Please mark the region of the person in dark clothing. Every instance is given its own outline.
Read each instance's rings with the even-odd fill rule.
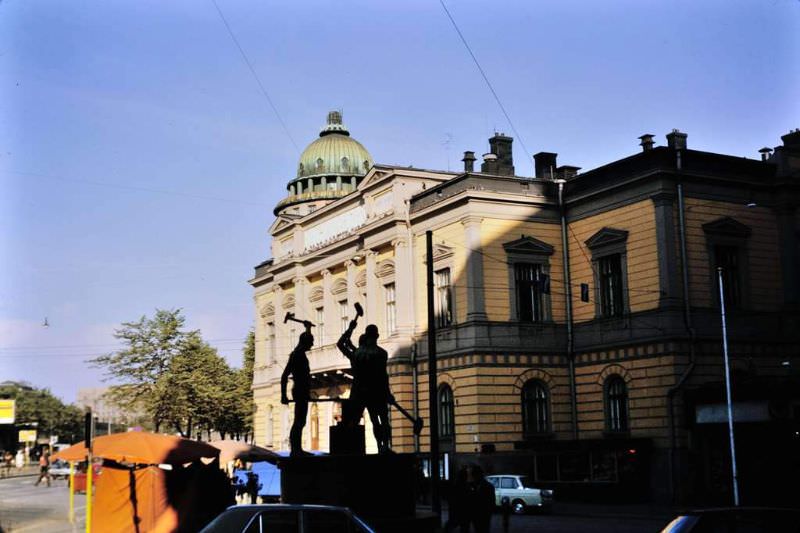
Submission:
[[[262,488],[262,484],[259,483],[258,475],[251,471],[247,471],[246,491],[250,498],[250,504],[257,504],[258,491]]]
[[[305,425],[308,412],[308,405],[310,397],[310,384],[311,380],[309,363],[306,353],[313,345],[314,338],[309,329],[314,325],[308,321],[303,322],[306,329],[300,336],[298,344],[291,354],[281,377],[281,403],[288,405],[289,401],[286,390],[289,375],[293,380],[292,396],[295,404],[294,411],[294,418],[290,433],[291,456],[306,455],[309,453],[302,450],[302,430]]]
[[[39,457],[40,475],[35,484],[36,487],[44,478],[48,487],[52,486],[51,485],[51,478],[49,472],[50,462],[49,458],[49,454],[44,450]]]
[[[494,487],[485,478],[482,468],[476,464],[470,464],[467,468],[467,479],[465,499],[465,507],[467,511],[465,518],[461,523],[461,533],[468,533],[472,524],[476,533],[489,533],[492,514],[496,503]]]
[[[457,529],[460,531],[468,531],[469,526],[468,519],[467,494],[468,496],[468,474],[466,465],[461,465],[450,488],[448,496],[448,519],[445,525],[445,531],[449,532]]]

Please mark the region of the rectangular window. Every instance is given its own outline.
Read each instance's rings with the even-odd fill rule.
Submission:
[[[544,310],[544,284],[546,280],[545,275],[543,272],[542,264],[524,263],[518,263],[514,265],[515,269],[515,281],[518,315],[519,321],[532,322],[540,322],[545,319]]]
[[[735,246],[716,245],[714,249],[715,262],[713,275],[716,287],[716,291],[719,301],[719,280],[716,268],[722,268],[723,287],[724,291],[724,297],[726,308],[733,308],[737,307],[741,304],[739,280],[739,248]]]
[[[622,316],[624,312],[623,287],[621,254],[613,254],[600,258],[597,262],[598,293],[601,317],[613,317]]]
[[[315,316],[316,332],[319,337],[319,345],[323,344],[324,326],[324,307],[316,307],[315,310]]]
[[[343,333],[347,330],[349,324],[348,309],[348,305],[347,300],[343,300],[338,302],[339,307],[340,325],[340,332]]]
[[[386,311],[386,329],[389,335],[390,335],[396,332],[396,308],[395,283],[388,283],[384,288]]]
[[[277,359],[276,355],[275,332],[275,326],[274,322],[267,322],[267,341],[268,353],[267,360],[269,364],[274,363]]]
[[[452,295],[450,269],[447,268],[434,272],[434,305],[436,316],[436,321],[437,327],[448,327],[453,323],[452,308]]]

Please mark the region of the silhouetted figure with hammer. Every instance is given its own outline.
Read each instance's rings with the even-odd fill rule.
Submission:
[[[314,338],[310,330],[313,325],[310,321],[298,321],[292,314],[287,314],[287,320],[292,320],[300,322],[305,326],[305,331],[301,334],[297,345],[291,353],[281,377],[281,403],[288,405],[289,401],[286,390],[289,375],[293,380],[292,396],[294,403],[294,418],[289,437],[292,456],[309,455],[302,450],[302,432],[305,425],[308,412],[308,405],[310,397],[310,385],[311,379],[309,362],[306,353],[313,345]]]
[[[350,404],[343,417],[343,424],[351,426],[357,425],[366,406],[373,426],[373,432],[380,453],[388,453],[390,449],[390,429],[388,411],[388,404],[396,402],[390,390],[387,369],[388,353],[377,345],[379,334],[377,326],[369,324],[359,341],[359,346],[355,347],[350,339],[352,332],[356,326],[356,320],[352,320],[337,344],[341,352],[350,359],[353,373],[353,383],[350,395]]]

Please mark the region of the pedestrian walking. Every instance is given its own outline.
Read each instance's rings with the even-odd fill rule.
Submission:
[[[39,460],[40,472],[39,477],[36,482],[34,486],[38,486],[42,479],[45,479],[48,487],[52,486],[51,485],[51,480],[49,472],[50,461],[49,458],[49,452],[43,451],[40,455]]]
[[[15,464],[17,471],[21,471],[25,463],[25,459],[24,454],[22,449],[18,449],[18,450],[15,457]]]
[[[3,455],[3,469],[5,477],[9,477],[10,473],[13,463],[14,458],[10,451],[6,451]]]
[[[495,493],[493,485],[486,480],[482,468],[475,463],[467,466],[467,479],[465,499],[465,505],[466,513],[461,524],[461,532],[466,533],[470,531],[471,525],[476,533],[489,533],[492,515],[495,505]]]

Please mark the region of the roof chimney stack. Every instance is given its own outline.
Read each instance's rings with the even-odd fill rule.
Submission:
[[[539,152],[533,156],[535,163],[535,178],[550,178],[555,176],[557,153]]]
[[[473,151],[465,151],[464,156],[462,160],[464,163],[464,172],[474,172],[474,163],[476,159]]]
[[[639,138],[641,142],[640,143],[643,152],[647,152],[653,149],[655,143],[653,134],[644,134],[637,138]]]
[[[497,133],[489,139],[490,151],[495,157],[487,159],[484,155],[484,162],[481,167],[481,172],[509,176],[513,176],[515,173],[513,162],[512,149],[513,138],[506,136],[502,133]]]
[[[757,151],[761,154],[761,160],[763,161],[767,161],[773,151],[770,147],[764,147]]]
[[[687,139],[688,135],[679,131],[678,129],[673,129],[672,132],[666,135],[667,140],[669,148],[675,150],[687,150]]]

